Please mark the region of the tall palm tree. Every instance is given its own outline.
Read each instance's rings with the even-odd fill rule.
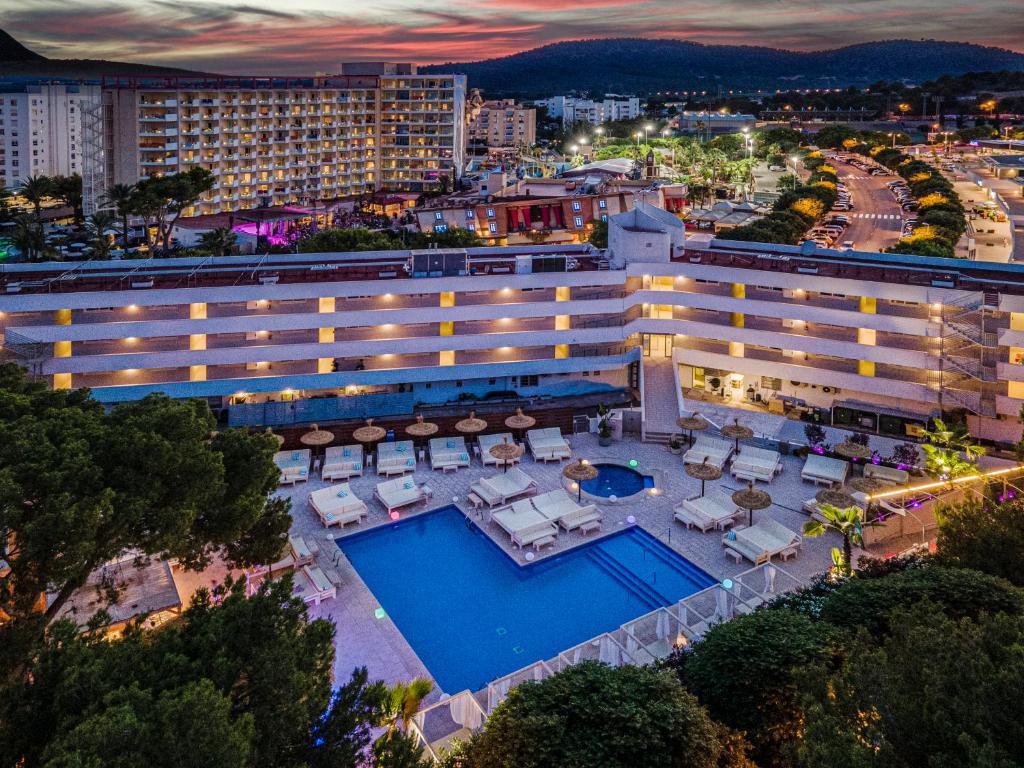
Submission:
[[[934,422],[934,430],[924,432],[925,443],[921,446],[926,456],[925,467],[927,472],[940,479],[950,479],[977,471],[977,460],[986,453],[983,447],[975,443],[967,428],[962,425],[947,424],[944,420],[936,418]]]
[[[41,175],[29,176],[22,180],[18,190],[21,196],[25,198],[33,205],[34,213],[37,223],[41,218],[41,204],[43,199],[50,196],[53,192],[53,180],[49,177]]]
[[[229,228],[225,227],[219,227],[206,232],[201,235],[199,244],[201,249],[217,256],[227,256],[237,243],[237,236],[235,232]]]
[[[842,509],[828,504],[819,504],[819,512],[823,520],[813,519],[803,523],[803,534],[811,538],[819,537],[829,530],[839,533],[843,540],[842,551],[836,549],[832,550],[833,561],[837,569],[847,575],[852,571],[852,546],[863,546],[863,527],[875,524],[863,520],[864,511],[859,506],[853,506]]]
[[[42,233],[36,222],[27,216],[20,216],[15,221],[15,226],[10,239],[27,261],[36,261],[41,253],[45,245]]]
[[[116,222],[113,212],[102,210],[90,215],[86,221],[86,228],[92,237],[93,258],[100,260],[106,260],[110,258],[112,243],[108,233]]]
[[[432,681],[426,678],[415,678],[407,683],[397,683],[387,688],[382,707],[382,720],[381,725],[387,727],[388,731],[397,730],[400,721],[402,730],[407,732],[413,717],[418,710],[423,700],[433,689],[434,685]]]
[[[51,194],[73,210],[74,221],[76,225],[82,224],[84,220],[83,205],[83,179],[78,173],[67,176],[59,176],[51,177]]]
[[[129,241],[128,217],[132,212],[132,207],[135,201],[136,191],[135,185],[116,183],[108,188],[103,197],[103,205],[114,209],[121,222],[122,248],[127,252]]]

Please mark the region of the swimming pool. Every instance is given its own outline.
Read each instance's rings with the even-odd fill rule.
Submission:
[[[464,689],[478,690],[494,679],[557,653],[659,607],[671,604],[716,582],[713,578],[635,526],[536,564],[520,567],[453,505],[376,529],[346,536],[336,542],[442,689],[450,695]]]
[[[654,487],[653,477],[645,475],[631,467],[608,463],[594,463],[595,468],[599,471],[597,477],[582,482],[581,486],[584,492],[597,496],[607,498],[614,495],[620,499],[642,492],[646,488]]]

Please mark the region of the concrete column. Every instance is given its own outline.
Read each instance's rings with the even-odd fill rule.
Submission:
[[[72,342],[68,340],[54,342],[53,353],[53,358],[68,358],[72,356]],[[54,389],[70,389],[72,386],[72,373],[55,373],[53,377],[52,385]],[[69,309],[61,309],[54,312],[54,321],[57,326],[70,326],[72,323],[72,311]]]

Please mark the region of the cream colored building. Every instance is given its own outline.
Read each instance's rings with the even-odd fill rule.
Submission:
[[[479,93],[474,91],[467,106],[467,119],[468,123],[467,140],[470,148],[483,149],[518,148],[531,146],[536,143],[536,109],[521,106],[511,99],[496,101],[484,101],[479,97]]]

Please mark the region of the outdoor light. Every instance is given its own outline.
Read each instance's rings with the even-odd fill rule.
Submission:
[[[531,551],[532,552],[527,552],[525,555],[525,559],[528,561],[532,562],[535,558],[535,553]]]
[[[638,461],[635,459],[630,459],[628,463],[628,465],[632,468],[636,468],[638,465]]]
[[[626,518],[626,522],[631,525],[635,524],[636,520],[635,516],[631,515]]]
[[[733,586],[733,581],[730,579],[725,579],[722,583],[723,588],[728,589],[726,590],[731,590]]]
[[[397,521],[400,517],[400,513],[396,510],[394,510],[390,512],[389,516],[392,521]]]
[[[589,465],[590,463],[588,459],[581,459],[581,464],[585,465]]]
[[[386,614],[385,610],[381,607],[377,607],[374,611],[374,615],[376,619],[381,620],[385,618]]]

